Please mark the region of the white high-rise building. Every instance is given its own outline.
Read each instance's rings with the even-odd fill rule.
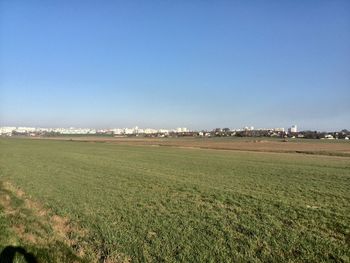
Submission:
[[[177,127],[176,132],[180,133],[183,132],[188,132],[188,129],[185,127],[180,128],[182,127],[178,128]]]
[[[289,127],[289,132],[292,133],[297,133],[297,125],[292,125],[290,129]]]

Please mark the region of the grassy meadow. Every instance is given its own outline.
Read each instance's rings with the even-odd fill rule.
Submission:
[[[254,152],[131,145],[92,142],[18,139],[0,139],[0,234],[0,250],[9,245],[20,246],[32,253],[42,262],[263,262],[350,262],[350,157],[288,153]]]

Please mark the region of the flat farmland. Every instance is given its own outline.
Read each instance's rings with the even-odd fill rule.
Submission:
[[[191,137],[165,138],[121,137],[75,136],[63,136],[59,137],[48,137],[44,139],[89,142],[112,143],[122,145],[135,145],[156,146],[179,147],[183,147],[203,149],[230,150],[241,151],[275,152],[286,153],[298,153],[311,154],[326,155],[345,156],[350,157],[350,142],[343,140],[323,140],[301,139],[289,139],[285,140],[280,138],[263,138],[217,137],[211,138]],[[33,138],[36,139],[42,139],[44,138]]]
[[[49,140],[17,139],[0,139],[0,250],[9,245],[21,245],[43,262],[246,262],[350,262],[350,159],[347,155],[350,150],[350,144],[346,142],[305,141],[283,142],[278,140],[242,139],[238,140],[156,139],[147,140],[133,139],[70,138]]]

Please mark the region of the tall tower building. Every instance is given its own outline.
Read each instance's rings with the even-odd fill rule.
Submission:
[[[297,125],[292,125],[290,129],[289,127],[289,133],[297,133]]]

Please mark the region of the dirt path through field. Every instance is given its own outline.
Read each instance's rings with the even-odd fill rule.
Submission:
[[[229,150],[238,151],[272,152],[281,153],[288,153],[309,154],[350,157],[350,142],[346,141],[331,141],[333,142],[322,140],[295,140],[250,138],[168,138],[135,138],[91,137],[85,137],[73,137],[31,138],[34,139],[38,139],[61,140],[75,142],[108,143],[121,145],[154,146],[174,147],[198,149]]]

